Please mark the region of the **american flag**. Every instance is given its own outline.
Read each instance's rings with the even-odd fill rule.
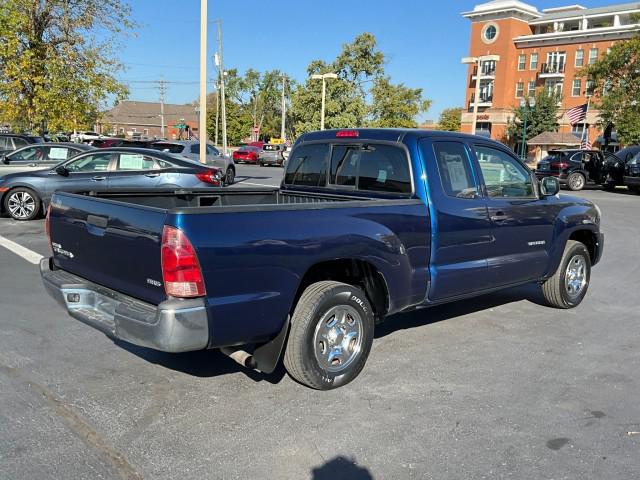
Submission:
[[[588,104],[585,104],[575,107],[567,111],[567,115],[572,126],[586,119],[587,112],[588,108]]]
[[[585,150],[589,150],[592,148],[592,144],[589,139],[588,134],[583,139],[581,143],[581,149]]]

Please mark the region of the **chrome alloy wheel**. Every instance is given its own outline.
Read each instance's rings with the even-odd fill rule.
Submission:
[[[574,255],[568,263],[565,275],[565,286],[567,294],[572,298],[578,297],[585,287],[587,283],[586,272],[587,271],[585,258],[581,255]]]
[[[322,317],[316,327],[314,335],[314,347],[315,357],[321,368],[329,372],[336,373],[345,370],[358,356],[362,348],[363,327],[362,318],[355,308],[348,305],[341,305],[330,308]]]
[[[18,191],[11,194],[7,202],[7,207],[12,217],[20,219],[25,219],[30,217],[33,213],[36,207],[36,202],[32,195],[24,191]]]
[[[581,190],[584,186],[585,182],[585,178],[580,174],[573,175],[570,181],[572,189],[577,190]]]

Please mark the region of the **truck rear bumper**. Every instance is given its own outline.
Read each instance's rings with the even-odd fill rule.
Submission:
[[[89,281],[63,270],[51,268],[51,259],[45,257],[40,264],[41,277],[46,290],[72,317],[101,331],[112,338],[126,341],[141,346],[167,352],[181,352],[199,350],[206,348],[209,337],[208,317],[203,299],[171,299],[156,305],[145,303]]]

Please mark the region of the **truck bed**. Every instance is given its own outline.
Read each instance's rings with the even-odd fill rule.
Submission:
[[[318,208],[320,204],[343,202],[379,201],[382,199],[356,195],[350,196],[343,193],[336,195],[311,192],[289,191],[277,189],[240,189],[236,190],[224,189],[163,190],[142,190],[134,192],[130,190],[113,190],[107,193],[89,193],[88,196],[125,203],[167,210],[173,210],[177,209],[185,213],[195,213],[205,208],[209,211],[224,208],[226,212],[232,209],[238,211],[245,211],[253,209],[271,209],[286,205],[314,205]]]

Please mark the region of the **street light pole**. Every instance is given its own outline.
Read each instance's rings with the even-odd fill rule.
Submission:
[[[286,133],[285,132],[286,110],[285,94],[286,76],[282,75],[282,83],[281,116],[281,135],[280,137],[284,142]]]
[[[208,0],[201,0],[200,25],[200,100],[199,105],[200,109],[199,122],[199,159],[201,163],[206,163],[206,145],[207,141],[206,122],[207,110],[206,99],[207,75],[206,77],[207,61],[207,4]]]
[[[520,156],[522,160],[526,161],[528,156],[526,145],[527,134],[528,116],[530,109],[533,109],[535,107],[536,103],[535,97],[528,99],[522,98],[519,105],[523,108],[524,112],[522,141],[520,151]]]
[[[334,73],[326,73],[321,75],[319,74],[315,74],[310,77],[313,79],[322,79],[322,94],[321,111],[321,115],[320,130],[324,130],[325,120],[325,109],[326,87],[326,79],[337,79],[338,75]]]

